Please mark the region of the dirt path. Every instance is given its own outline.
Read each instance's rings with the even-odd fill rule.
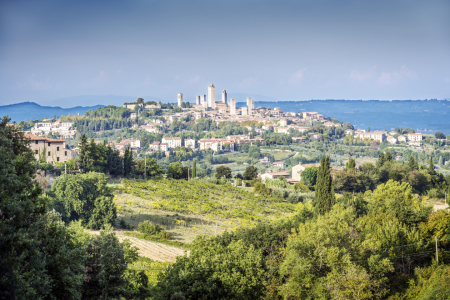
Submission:
[[[138,251],[139,256],[146,257],[159,262],[176,262],[176,257],[184,255],[185,251],[189,257],[190,251],[160,243],[139,239],[138,238],[122,234],[120,231],[114,231],[118,238],[121,243],[125,239],[130,240],[132,246],[136,246],[139,250]],[[99,231],[89,231],[93,234],[99,234]]]

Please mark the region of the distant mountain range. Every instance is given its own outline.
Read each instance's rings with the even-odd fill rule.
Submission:
[[[55,115],[58,116],[72,114],[70,115],[75,115],[79,113],[81,115],[87,111],[98,107],[102,107],[104,105],[86,106],[87,107],[78,106],[70,108],[66,108],[46,106],[42,106],[36,103],[32,102],[24,102],[20,103],[2,106],[0,106],[0,118],[7,114],[12,121],[16,121],[17,123],[23,120],[27,121],[32,120],[46,118],[51,118]]]

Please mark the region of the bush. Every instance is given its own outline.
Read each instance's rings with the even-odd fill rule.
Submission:
[[[266,196],[270,196],[270,189],[265,186],[266,185],[260,182],[256,182],[254,186],[254,192],[260,195]]]
[[[153,235],[154,235],[162,231],[163,230],[161,226],[153,223],[151,221],[147,220],[146,221],[139,223],[138,228],[139,232],[146,234]]]
[[[291,193],[287,198],[287,201],[293,204],[296,204],[300,202],[303,202],[304,197],[295,193]]]
[[[435,188],[428,190],[427,195],[429,197],[433,199],[437,199],[444,198],[444,193],[442,191]]]

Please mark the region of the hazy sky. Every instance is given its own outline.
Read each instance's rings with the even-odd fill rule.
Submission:
[[[224,88],[230,93],[245,93],[263,95],[279,100],[336,99],[401,99],[450,98],[450,0],[328,1],[315,0],[307,1],[232,1],[176,1],[172,0],[160,1],[46,1],[1,0],[0,8],[0,105],[31,100],[40,103],[60,98],[84,95],[152,96],[175,101],[177,92],[184,92],[185,101],[193,101],[196,94],[207,94],[207,87],[212,81],[216,87],[216,99]]]

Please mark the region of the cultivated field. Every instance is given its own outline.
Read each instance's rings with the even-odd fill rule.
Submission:
[[[124,180],[122,184],[114,185],[116,189],[116,202],[119,220],[123,219],[127,224],[137,229],[138,224],[145,220],[149,220],[164,227],[171,235],[171,240],[187,243],[192,242],[197,235],[213,235],[242,226],[250,227],[260,222],[267,222],[291,214],[295,209],[295,205],[291,204],[280,199],[257,196],[250,192],[238,187],[201,182],[194,180],[188,181],[163,179],[158,181],[137,182]]]

